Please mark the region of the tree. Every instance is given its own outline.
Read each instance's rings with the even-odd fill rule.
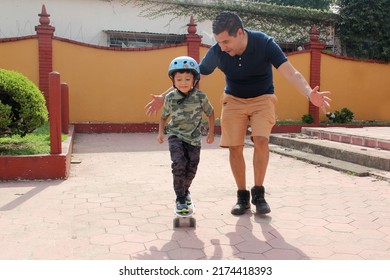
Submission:
[[[309,34],[314,24],[321,30],[320,40],[330,42],[332,37],[331,31],[333,27],[338,19],[338,15],[332,12],[299,7],[283,6],[268,3],[254,2],[248,0],[242,1],[223,0],[215,1],[211,1],[201,4],[194,0],[188,0],[184,1],[180,0],[161,1],[153,0],[122,0],[123,4],[131,4],[137,7],[142,7],[143,9],[140,15],[152,19],[163,17],[174,19],[180,18],[187,19],[191,16],[195,16],[197,21],[213,20],[220,11],[225,10],[236,11],[240,16],[243,21],[246,28],[256,30],[261,30],[274,38],[279,43],[283,43],[298,46],[308,42],[309,38]]]
[[[330,9],[330,5],[335,1],[333,0],[256,0],[251,2],[261,2],[280,5],[283,6],[296,6],[305,8],[309,8],[323,10],[328,10]]]
[[[345,55],[366,59],[372,59],[390,61],[390,18],[388,14],[390,4],[390,0],[338,0],[340,19],[338,30],[339,35],[344,51]]]

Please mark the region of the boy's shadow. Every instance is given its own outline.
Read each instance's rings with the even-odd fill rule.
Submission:
[[[206,257],[204,250],[204,242],[199,239],[196,234],[196,230],[193,228],[188,228],[185,227],[181,228],[174,229],[171,238],[167,242],[161,245],[162,240],[158,240],[155,244],[152,241],[147,251],[139,253],[131,257],[132,259],[137,260],[190,260],[205,259]]]

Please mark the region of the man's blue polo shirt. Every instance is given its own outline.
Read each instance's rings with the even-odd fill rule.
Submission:
[[[270,37],[264,33],[256,31],[246,30],[248,37],[248,41],[247,48],[241,56],[231,56],[227,53],[222,51],[218,43],[214,45],[210,48],[201,62],[200,67],[201,74],[206,75],[211,74],[217,66],[225,75],[226,84],[225,88],[225,92],[234,96],[242,98],[249,98],[259,96],[265,94],[273,94],[274,90],[272,70],[272,64],[276,69],[287,60],[286,56],[276,42]]]

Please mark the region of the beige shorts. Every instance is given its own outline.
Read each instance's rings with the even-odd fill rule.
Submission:
[[[272,128],[276,121],[275,106],[277,99],[274,94],[266,94],[252,98],[238,98],[225,93],[221,100],[222,105],[221,120],[221,138],[220,147],[239,146],[244,145],[245,140],[249,125],[251,128],[251,139],[255,136],[261,136],[269,138]]]

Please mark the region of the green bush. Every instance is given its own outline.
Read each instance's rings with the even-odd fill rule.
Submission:
[[[337,109],[334,113],[328,112],[326,115],[330,121],[331,120],[334,123],[347,123],[352,122],[352,121],[354,118],[354,113],[350,110],[348,108],[344,108],[340,110],[342,111],[337,111]]]
[[[7,105],[1,103],[1,99],[0,102],[0,132],[2,131],[6,131],[11,123],[11,106]]]
[[[13,71],[2,69],[0,69],[0,136],[5,135],[12,135],[17,134],[23,137],[37,128],[43,125],[48,119],[48,113],[45,103],[45,99],[43,95],[34,83],[20,73]]]
[[[302,122],[307,124],[311,124],[314,123],[314,116],[310,114],[306,114],[302,116]]]

